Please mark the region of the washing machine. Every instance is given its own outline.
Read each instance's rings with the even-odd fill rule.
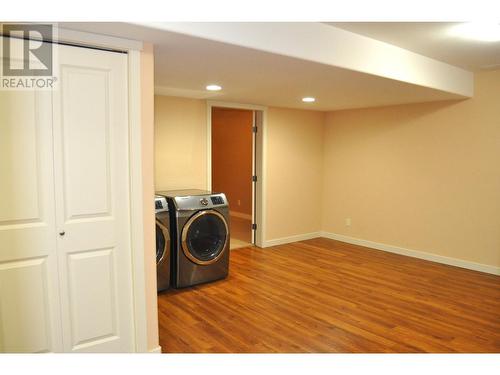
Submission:
[[[170,218],[168,204],[166,198],[162,196],[155,196],[156,233],[156,255],[157,277],[157,291],[160,292],[169,288],[171,275],[170,268],[171,247],[170,224]]]
[[[217,280],[227,277],[229,270],[230,244],[229,207],[226,197],[223,193],[214,193],[202,190],[179,190],[158,192],[157,194],[166,197],[170,211],[172,242],[172,270],[171,285],[176,288],[186,287]]]

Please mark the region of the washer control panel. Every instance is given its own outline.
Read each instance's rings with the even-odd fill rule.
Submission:
[[[217,205],[223,205],[225,203],[223,197],[221,196],[211,196],[210,198],[212,202],[212,204]]]
[[[196,196],[178,196],[174,198],[176,208],[179,210],[196,210],[208,208],[223,207],[228,205],[227,199],[223,193],[217,193],[219,194]]]

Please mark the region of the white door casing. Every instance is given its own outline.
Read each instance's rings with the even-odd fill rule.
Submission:
[[[266,159],[265,150],[266,140],[264,139],[267,129],[264,125],[265,110],[255,110],[254,115],[255,125],[258,129],[254,136],[254,151],[255,155],[254,160],[254,172],[258,177],[257,182],[253,183],[254,191],[254,201],[255,209],[253,213],[253,222],[258,224],[258,228],[254,232],[254,244],[258,246],[262,247],[265,241],[264,239],[265,227],[266,201],[264,183],[266,177],[264,173],[265,169],[264,164]]]
[[[233,108],[251,110],[254,112],[254,125],[257,126],[257,132],[253,137],[253,169],[254,173],[257,177],[257,182],[252,184],[252,221],[257,225],[257,229],[253,230],[253,234],[252,238],[256,246],[263,247],[265,242],[266,220],[266,192],[265,185],[266,177],[264,173],[266,158],[267,107],[258,105],[244,104],[216,101],[207,101],[207,190],[212,190],[211,172],[212,168],[212,147],[211,143],[212,133],[212,107]]]
[[[131,234],[137,233],[130,225],[139,219],[130,213],[130,186],[137,183],[136,163],[129,161],[130,150],[137,156],[138,144],[132,139],[129,146],[129,130],[141,126],[136,117],[128,118],[128,95],[135,95],[136,87],[128,87],[128,77],[139,68],[129,67],[127,54],[58,45],[60,67],[60,91],[0,91],[0,352],[130,352],[144,349],[143,329],[139,331],[141,346],[137,347],[134,335],[134,302],[138,302],[136,295],[132,296]],[[142,247],[136,244],[134,259],[142,256]],[[135,111],[138,105],[134,102],[130,107]],[[144,328],[141,320],[137,328]],[[142,274],[134,269],[136,277]]]
[[[53,109],[57,246],[59,255],[59,268],[64,352],[134,352],[134,337],[130,232],[129,177],[127,67],[127,54],[59,45],[59,90],[54,91]]]

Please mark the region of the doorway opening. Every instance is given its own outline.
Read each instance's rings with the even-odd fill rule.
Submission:
[[[260,148],[260,143],[257,137],[259,126],[262,122],[262,111],[251,108],[243,108],[235,106],[215,105],[209,105],[209,187],[212,191],[225,193],[230,207],[230,217],[231,249],[240,248],[257,244],[257,231],[259,219],[256,214],[257,209],[260,198],[258,193],[259,171],[257,160]]]

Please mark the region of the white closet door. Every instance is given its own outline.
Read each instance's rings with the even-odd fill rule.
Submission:
[[[0,91],[0,352],[45,352],[62,350],[62,343],[58,294],[58,282],[55,225],[52,125],[52,104],[50,92],[23,91]]]
[[[59,46],[59,90],[54,91],[54,148],[55,154],[57,239],[58,243],[64,347],[67,352],[129,352],[134,350],[129,197],[127,55],[119,53],[67,46]]]

